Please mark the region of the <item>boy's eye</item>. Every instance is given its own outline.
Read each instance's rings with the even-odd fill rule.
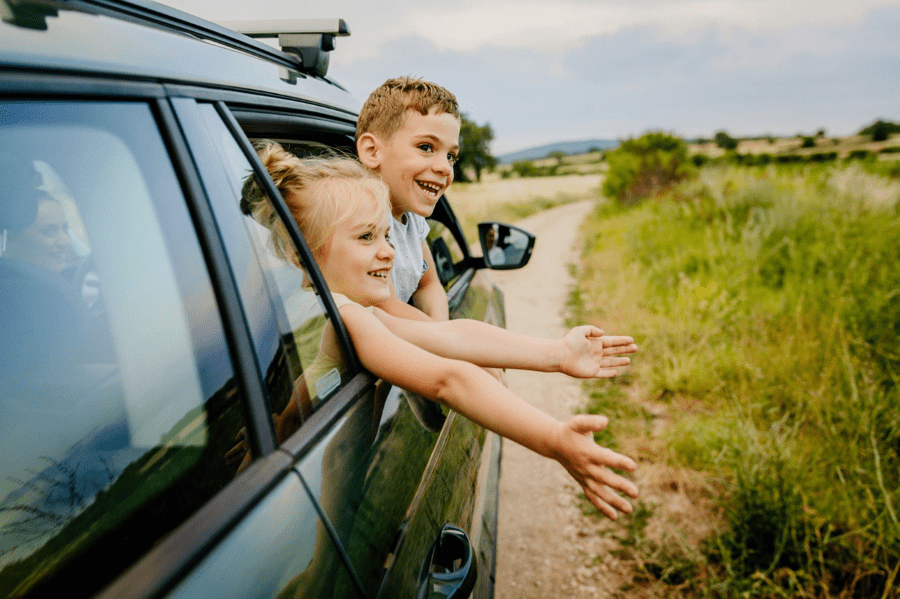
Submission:
[[[457,155],[453,153],[448,153],[447,158],[447,159],[450,164],[455,164],[459,159],[458,155]]]
[[[427,143],[422,143],[418,145],[419,149],[425,152],[431,152],[433,151],[433,147],[431,144]]]
[[[360,235],[359,239],[366,241],[368,241],[372,239],[373,238],[373,234],[371,232],[367,232]]]

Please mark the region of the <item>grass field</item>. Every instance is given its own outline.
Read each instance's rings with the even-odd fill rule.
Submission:
[[[601,202],[586,226],[583,257],[571,303],[574,320],[634,335],[642,348],[628,376],[592,386],[592,410],[608,414],[614,422],[615,446],[641,460],[643,500],[624,528],[621,558],[634,569],[630,596],[743,597],[900,597],[900,284],[900,188],[897,183],[836,165],[782,168],[709,167],[667,197],[626,210]],[[678,495],[691,507],[674,511],[669,504]]]

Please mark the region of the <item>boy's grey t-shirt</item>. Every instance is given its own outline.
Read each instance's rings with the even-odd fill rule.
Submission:
[[[430,228],[425,219],[417,214],[407,212],[402,215],[405,223],[393,217],[391,219],[389,235],[395,250],[394,264],[392,270],[392,278],[397,296],[402,302],[408,302],[412,295],[418,287],[419,282],[427,267],[423,254],[422,243],[427,237]]]

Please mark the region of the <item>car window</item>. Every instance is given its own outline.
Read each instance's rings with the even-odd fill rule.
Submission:
[[[272,304],[277,330],[273,351],[268,351],[269,361],[262,365],[267,373],[277,440],[283,441],[326,401],[331,398],[352,375],[340,343],[331,325],[319,293],[308,276],[300,253],[287,236],[286,227],[275,212],[268,197],[249,197],[247,190],[254,169],[212,104],[200,104],[198,108],[212,145],[225,168],[224,173],[216,179],[217,187],[209,193],[216,217],[221,222],[228,252],[233,257],[254,255],[256,268]],[[259,317],[259,299],[250,297],[244,291],[242,299],[249,319]],[[251,326],[259,348],[265,335],[263,326]],[[276,371],[283,372],[284,376],[271,375]]]
[[[437,220],[429,219],[428,222],[430,229],[427,239],[434,259],[437,273],[442,284],[447,288],[457,279],[464,269],[463,265],[465,254],[449,228]]]
[[[225,454],[244,423],[243,411],[215,297],[184,197],[149,105],[141,103],[0,103],[0,166],[4,183],[0,193],[0,419],[0,597],[91,595],[173,530],[234,478],[234,468],[226,464]]]

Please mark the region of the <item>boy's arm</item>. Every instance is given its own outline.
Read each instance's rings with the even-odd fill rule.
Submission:
[[[606,417],[579,415],[564,424],[519,398],[481,368],[466,362],[439,357],[395,336],[373,315],[359,306],[347,305],[339,309],[362,364],[375,375],[398,386],[441,402],[477,423],[544,456],[559,461],[580,485],[591,502],[603,513],[614,520],[618,512],[631,513],[631,505],[615,490],[637,498],[637,489],[633,483],[613,472],[609,468],[632,471],[637,467],[630,458],[597,445],[591,433],[603,430],[607,423]]]
[[[376,306],[386,313],[398,318],[419,321],[432,321],[433,319],[427,314],[415,307],[403,302],[398,298],[391,278],[389,277],[389,283],[390,295],[389,299]]]
[[[434,260],[427,241],[422,241],[423,256],[428,266],[420,280],[417,290],[412,295],[415,305],[434,320],[443,321],[449,320],[449,307],[446,292],[438,276]]]
[[[435,321],[424,323],[395,317],[379,310],[374,313],[392,333],[417,346],[443,357],[467,361],[486,368],[510,368],[550,372],[561,372],[577,378],[609,378],[617,375],[616,367],[628,366],[630,358],[617,356],[637,352],[637,347],[631,337],[603,335],[602,330],[587,325],[574,328],[561,339],[555,340],[537,338],[519,334],[477,320],[459,319],[442,322]]]

